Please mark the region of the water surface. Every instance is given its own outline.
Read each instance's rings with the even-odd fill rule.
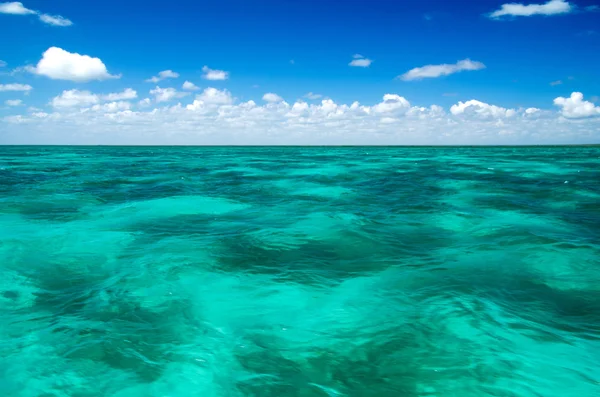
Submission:
[[[455,396],[459,397],[600,396],[600,147],[486,148],[379,148],[23,147],[0,147],[0,388],[2,395],[30,397],[95,396],[135,397],[342,396]]]

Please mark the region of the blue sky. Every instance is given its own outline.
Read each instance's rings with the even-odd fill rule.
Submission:
[[[574,91],[583,93],[585,101],[600,102],[600,13],[595,1],[577,0],[523,1],[520,13],[533,15],[507,15],[491,19],[490,14],[502,8],[506,1],[409,1],[389,0],[353,1],[254,1],[232,0],[210,1],[136,1],[24,0],[21,5],[27,14],[0,13],[0,34],[11,39],[0,41],[0,59],[7,64],[1,68],[0,84],[23,84],[33,87],[29,92],[0,91],[0,102],[21,100],[20,106],[5,106],[0,109],[5,142],[15,142],[16,126],[15,117],[36,111],[52,114],[52,99],[71,89],[100,96],[130,88],[138,94],[128,111],[137,112],[138,101],[148,97],[158,107],[149,91],[158,87],[180,90],[184,81],[194,82],[200,90],[160,102],[160,106],[188,105],[209,86],[231,94],[233,105],[251,100],[262,105],[264,93],[276,93],[291,107],[298,100],[319,104],[325,98],[350,106],[355,101],[373,107],[387,94],[395,94],[410,101],[410,106],[425,107],[437,104],[447,111],[455,104],[472,100],[506,109],[533,108],[555,112],[561,110],[553,101],[558,97],[569,97]],[[46,50],[52,47],[100,59],[109,74],[120,77],[85,81],[32,72]],[[467,59],[483,66],[456,73],[407,81],[397,78],[412,69],[432,65],[453,64]],[[208,80],[203,77],[203,66],[227,72],[227,80]],[[164,70],[171,70],[180,76],[154,83],[144,81]],[[45,14],[73,21],[69,27],[42,21],[39,17]],[[368,67],[354,67],[349,65],[356,53],[372,61]],[[323,96],[312,100],[304,96],[310,92]],[[596,123],[596,113],[593,107],[589,114],[592,123]],[[584,117],[577,117],[576,131]],[[400,119],[395,113],[388,119]],[[532,4],[543,8],[526,8]]]

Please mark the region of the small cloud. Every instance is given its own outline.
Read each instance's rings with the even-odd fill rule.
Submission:
[[[568,76],[568,80],[574,80],[575,79],[574,76]]]
[[[216,80],[227,80],[229,77],[229,72],[228,72],[221,70],[216,70],[212,69],[207,66],[205,66],[201,69],[204,73],[202,76],[203,79],[215,81]]]
[[[63,17],[59,15],[54,16],[47,14],[41,14],[39,17],[42,22],[55,26],[59,26],[64,27],[73,25],[73,22],[68,19]]]
[[[261,87],[257,84],[255,84],[251,87],[254,88],[256,88],[254,89]]]
[[[320,94],[316,94],[312,92],[310,92],[305,95],[304,94],[304,98],[306,98],[312,100],[316,100],[322,98],[322,95]]]
[[[5,61],[1,60],[0,61],[0,67],[4,67],[8,65],[7,64]]]
[[[0,3],[0,13],[16,15],[20,15],[37,14],[36,11],[25,8],[21,2],[8,2],[6,3]]]
[[[291,59],[293,60],[288,61],[290,62],[290,64],[294,65],[295,64],[295,60]]]
[[[458,93],[443,93],[442,95],[445,97],[453,97],[458,96]]]
[[[373,60],[366,58],[359,54],[354,54],[353,57],[354,58],[349,64],[349,66],[358,67],[369,67]]]
[[[17,99],[13,100],[6,100],[5,103],[8,106],[14,107],[22,105],[23,101],[20,99]]]
[[[156,83],[163,80],[170,78],[178,78],[179,74],[171,70],[165,70],[158,73],[158,76],[154,76],[144,81],[149,82]]]
[[[199,90],[199,87],[197,86],[193,83],[189,81],[185,81],[182,86],[182,89],[190,91],[194,91]]]
[[[233,103],[234,99],[229,91],[225,90],[219,90],[213,87],[209,87],[204,90],[201,94],[198,94],[192,104],[186,106],[186,109],[194,111],[201,109],[208,105],[208,106],[212,106],[229,105]]]
[[[94,80],[102,80],[120,78],[120,75],[113,75],[109,74],[105,65],[99,58],[92,57],[69,52],[57,47],[51,47],[43,53],[42,58],[35,67],[31,66],[24,67],[24,70],[39,75],[45,76],[55,80],[67,80],[75,82],[86,82]]]
[[[28,92],[32,90],[33,88],[32,86],[25,84],[0,84],[0,92],[7,91],[17,91]]]
[[[420,80],[426,78],[435,78],[452,74],[464,71],[474,71],[483,69],[486,67],[482,62],[472,61],[469,59],[465,59],[453,64],[427,65],[420,67],[414,68],[400,76],[397,77],[405,81]]]
[[[130,88],[126,88],[123,92],[115,93],[111,93],[102,97],[102,99],[109,101],[117,101],[128,100],[137,98],[137,91],[134,90]]]
[[[595,102],[600,102],[600,97],[598,96],[593,96],[590,98],[591,102],[597,103]]]
[[[67,90],[63,91],[61,95],[54,97],[51,102],[51,105],[56,108],[67,108],[79,106],[89,106],[97,104],[100,100],[99,96],[94,94],[89,91],[82,91],[75,89],[71,90]]]
[[[262,99],[267,102],[272,103],[280,102],[283,101],[283,98],[278,95],[274,93],[265,93]]]
[[[434,19],[433,18],[430,14],[424,14],[423,17],[426,21],[430,21]]]
[[[500,9],[489,14],[489,18],[494,19],[499,19],[503,17],[525,17],[537,15],[543,15],[547,16],[552,15],[556,15],[570,13],[574,8],[570,3],[564,0],[549,0],[548,2],[541,4],[530,4],[526,5],[518,3],[509,3],[501,5]]]
[[[598,5],[593,5],[585,7],[585,10],[589,12],[593,12],[600,11],[600,6]]]
[[[175,88],[162,88],[156,85],[156,89],[150,90],[150,95],[154,95],[156,103],[167,102],[176,98],[181,98],[189,95],[189,93],[177,91]]]
[[[564,83],[560,80],[558,80],[548,83],[552,86],[562,85]]]
[[[0,13],[16,15],[38,15],[40,20],[45,23],[54,26],[60,26],[64,27],[73,25],[72,21],[59,15],[52,15],[41,13],[38,11],[28,9],[20,2],[9,2],[5,3],[0,3]]]

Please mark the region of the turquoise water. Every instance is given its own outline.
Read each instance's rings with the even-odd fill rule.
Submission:
[[[600,147],[484,148],[371,148],[29,147],[0,147],[0,388],[3,396],[43,397],[58,396],[204,396],[459,396],[600,396]]]

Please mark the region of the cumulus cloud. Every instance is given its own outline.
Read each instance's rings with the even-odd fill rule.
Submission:
[[[28,9],[20,2],[7,2],[5,3],[0,3],[0,13],[10,14],[17,15],[21,15],[36,14],[37,12],[33,10]]]
[[[353,57],[354,58],[349,64],[349,66],[358,67],[369,67],[373,61],[367,58],[366,58],[359,54],[354,54]]]
[[[19,84],[14,83],[10,84],[0,84],[0,92],[5,91],[20,91],[27,92],[32,91],[33,87],[27,84]]]
[[[35,67],[27,67],[26,70],[30,72],[57,80],[67,80],[75,82],[86,82],[94,80],[101,80],[112,79],[122,77],[109,74],[105,65],[99,58],[91,57],[87,55],[81,55],[77,53],[72,53],[57,47],[51,47],[44,52],[42,58]]]
[[[64,93],[59,97],[55,111],[46,113],[37,109],[0,118],[4,142],[12,143],[163,144],[439,144],[587,143],[600,140],[600,117],[566,118],[559,112],[533,108],[511,109],[474,100],[459,102],[447,110],[437,105],[425,106],[413,105],[403,96],[391,93],[384,95],[383,100],[371,105],[363,105],[357,102],[346,104],[327,99],[315,104],[298,101],[292,104],[282,101],[259,105],[253,101],[239,102],[226,90],[207,88],[187,103],[163,104],[148,108],[152,103],[148,98],[135,105],[124,101],[101,102],[104,96],[82,91]],[[574,95],[575,107],[583,106],[583,99]],[[566,102],[574,98],[561,98]]]
[[[472,71],[484,69],[486,67],[482,62],[472,61],[469,59],[465,59],[453,64],[425,65],[425,66],[414,68],[403,74],[397,77],[405,81],[420,80],[426,78],[434,78],[449,75],[463,71]]]
[[[573,92],[569,98],[561,97],[554,98],[554,104],[561,107],[561,114],[567,118],[585,118],[595,116],[600,116],[600,107],[591,102],[583,100],[583,94],[580,92]]]
[[[210,69],[207,65],[202,68],[203,73],[202,78],[208,80],[227,80],[229,77],[229,73],[225,71],[219,70]]]
[[[16,99],[14,100],[6,100],[5,103],[4,101],[5,105],[13,107],[22,105],[23,101],[20,99]]]
[[[61,95],[54,97],[51,102],[51,106],[55,108],[83,107],[92,105],[97,104],[100,100],[99,96],[90,92],[86,90],[82,91],[75,89],[63,91]]]
[[[567,1],[563,0],[551,0],[542,4],[530,4],[526,5],[518,3],[509,3],[501,5],[500,9],[497,10],[488,15],[493,19],[499,19],[503,17],[516,17],[518,16],[525,17],[537,15],[547,15],[545,16],[563,14],[573,11],[574,7]]]
[[[91,107],[89,110],[97,112],[113,113],[121,111],[125,111],[131,109],[131,103],[126,101],[116,101],[108,103],[102,104],[97,104]]]
[[[156,88],[150,91],[150,95],[154,95],[156,103],[167,102],[177,98],[181,98],[190,94],[188,93],[178,91],[174,88],[162,88],[156,85]]]
[[[272,103],[280,102],[283,101],[283,98],[278,95],[274,93],[265,93],[262,99],[267,102]]]
[[[45,23],[50,25],[64,27],[73,25],[73,22],[68,19],[58,15],[41,14],[39,17],[41,21]]]
[[[53,98],[50,103],[54,108],[68,108],[79,107],[83,108],[91,106],[91,109],[98,111],[103,110],[108,111],[118,105],[118,110],[124,110],[123,106],[127,106],[127,110],[131,107],[130,103],[123,101],[137,98],[137,92],[129,87],[120,92],[103,95],[95,94],[86,90],[79,90],[75,89],[63,91],[61,94]],[[113,104],[101,103],[107,100]]]
[[[489,104],[476,100],[471,100],[464,102],[460,101],[449,109],[451,113],[456,116],[465,116],[481,118],[505,118],[514,116],[517,112],[513,109],[509,109]]]
[[[395,94],[385,94],[382,102],[372,107],[374,113],[391,113],[401,111],[407,111],[411,106],[408,100],[405,99],[405,98]]]
[[[26,8],[21,2],[8,2],[4,3],[0,3],[0,13],[10,14],[17,15],[38,15],[40,20],[45,23],[54,26],[62,26],[60,27],[70,26],[73,24],[70,20],[59,15],[54,15],[44,14],[37,11]]]
[[[194,91],[199,90],[199,87],[197,86],[193,83],[189,81],[185,81],[182,86],[182,89],[190,91]]]
[[[197,110],[206,109],[206,107],[214,108],[214,106],[229,105],[233,103],[233,98],[228,90],[219,90],[215,88],[209,87],[200,94],[196,96],[195,100],[190,105],[186,105],[188,110]]]
[[[555,86],[563,84],[564,83],[560,80],[558,80],[550,82],[551,87],[552,86]]]
[[[178,78],[179,74],[171,70],[165,70],[158,73],[158,76],[154,76],[144,81],[149,82],[156,83],[163,80],[171,78]]]
[[[108,101],[117,101],[133,99],[137,98],[137,91],[136,91],[131,88],[127,88],[123,91],[118,93],[110,93],[106,95],[105,95],[101,98]]]

